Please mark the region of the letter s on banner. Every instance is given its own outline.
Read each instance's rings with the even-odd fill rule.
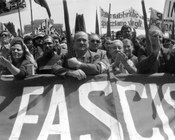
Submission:
[[[169,119],[165,113],[162,105],[162,102],[159,96],[158,92],[158,88],[156,84],[149,84],[150,88],[151,95],[155,105],[157,113],[159,116],[161,120],[163,125],[163,129],[166,134],[168,138],[166,139],[172,140],[170,139],[174,140],[175,138],[173,130],[170,128],[169,123]]]
[[[80,105],[91,114],[101,122],[107,126],[111,131],[111,136],[107,139],[110,140],[123,140],[123,131],[120,123],[114,118],[105,112],[97,106],[90,101],[88,97],[89,93],[93,91],[104,91],[106,96],[113,92],[109,81],[101,81],[99,82],[94,82],[86,83],[80,86],[79,89],[79,95]]]

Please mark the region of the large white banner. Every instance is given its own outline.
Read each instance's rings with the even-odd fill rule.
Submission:
[[[126,24],[132,27],[133,28],[138,29],[142,29],[143,31],[144,27],[143,16],[136,11],[136,10],[131,7],[130,9],[117,13],[111,14],[110,17],[110,21],[111,29],[119,29],[125,24]],[[101,8],[100,9],[100,16],[101,24],[101,28],[107,28],[108,14],[108,12]]]
[[[170,20],[175,20],[174,16],[175,18],[175,0],[166,0],[165,3],[163,17],[163,19]]]

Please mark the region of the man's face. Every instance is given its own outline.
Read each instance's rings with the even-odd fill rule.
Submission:
[[[26,45],[30,51],[33,47],[33,41],[31,40],[27,40]]]
[[[109,50],[109,54],[113,57],[111,58],[115,59],[117,53],[120,52],[124,52],[124,50],[123,46],[119,43],[114,43],[110,45]]]
[[[90,38],[89,43],[89,49],[93,51],[97,51],[97,50],[100,46],[101,40],[100,42],[100,38],[96,35],[92,35]]]
[[[43,40],[43,50],[45,54],[53,53],[54,49],[54,43],[52,38],[47,38]]]
[[[155,45],[156,42],[155,41],[157,37],[158,37],[158,38],[161,44],[163,39],[162,32],[158,30],[153,30],[155,31],[151,31],[150,34],[149,34],[151,39],[152,45]]]
[[[109,52],[109,47],[111,44],[111,40],[106,40],[104,44],[104,46],[107,52],[108,50]]]
[[[42,38],[43,40],[43,37],[37,37],[35,40],[36,44],[40,46],[42,46],[43,42]]]
[[[88,39],[88,35],[87,34],[83,32],[80,32],[76,34],[74,42],[74,50],[79,52],[80,51],[85,51],[83,52],[87,51],[87,50],[89,46]]]
[[[132,41],[126,40],[123,41],[124,53],[129,57],[133,56],[132,55],[133,50],[133,46],[131,42]]]
[[[1,39],[2,43],[7,44],[10,42],[10,36],[8,32],[3,32],[1,35]]]
[[[125,28],[127,29],[123,30],[122,35],[124,39],[127,38],[127,39],[131,39],[132,37],[132,32],[130,28]]]

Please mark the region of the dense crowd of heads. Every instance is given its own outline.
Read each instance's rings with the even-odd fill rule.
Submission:
[[[46,69],[49,67],[49,70],[43,72],[59,75],[61,70],[54,66],[57,64],[63,68],[69,69],[72,71],[67,71],[64,69],[67,75],[75,77],[78,75],[80,75],[79,79],[84,79],[81,77],[87,77],[84,75],[94,75],[111,71],[115,74],[150,74],[160,72],[171,73],[175,73],[174,67],[175,59],[174,54],[175,46],[175,42],[173,39],[165,37],[161,30],[157,27],[150,28],[149,33],[149,39],[144,35],[137,35],[136,30],[127,25],[123,25],[121,30],[117,31],[115,36],[111,37],[103,36],[98,35],[94,33],[88,34],[83,31],[76,32],[73,38],[71,35],[72,41],[71,46],[67,46],[67,40],[64,34],[59,36],[55,34],[47,35],[41,32],[35,35],[26,35],[23,37],[12,37],[8,31],[2,31],[0,34],[0,68],[1,74],[12,73],[10,74],[17,75],[23,78],[31,74],[26,73],[28,68],[28,64],[33,64],[33,73],[40,74],[41,68]],[[68,51],[68,47],[72,47],[74,56],[70,56]],[[90,67],[89,63],[95,66]]]

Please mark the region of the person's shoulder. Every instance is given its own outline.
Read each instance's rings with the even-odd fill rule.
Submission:
[[[101,53],[99,54],[104,54],[105,55],[106,54],[106,50],[98,49],[97,52]]]

